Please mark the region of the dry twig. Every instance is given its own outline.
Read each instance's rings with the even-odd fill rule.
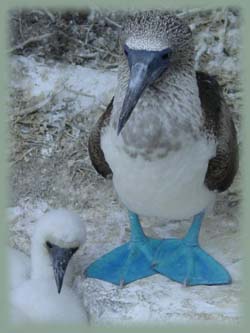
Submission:
[[[112,25],[120,29],[121,27],[122,29],[122,26],[116,22],[107,17],[105,17],[105,20]]]
[[[19,44],[15,46],[9,50],[8,49],[8,53],[10,53],[19,49],[23,49],[26,46],[31,43],[38,42],[42,40],[52,36],[54,33],[54,32],[52,33],[46,33],[42,35],[38,36],[31,37],[27,39],[27,40],[22,43]]]

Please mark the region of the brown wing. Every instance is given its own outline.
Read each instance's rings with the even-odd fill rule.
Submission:
[[[209,190],[216,190],[220,192],[225,191],[232,183],[238,168],[238,151],[237,136],[231,113],[227,108],[223,99],[220,87],[215,78],[201,72],[197,72],[196,75],[201,103],[205,116],[205,126],[207,131],[216,135],[217,143],[216,156],[210,159],[205,179],[205,183]]]
[[[89,154],[92,164],[98,173],[102,175],[105,179],[108,175],[112,175],[112,171],[109,166],[105,159],[104,154],[101,147],[101,132],[103,128],[109,124],[110,118],[112,112],[113,106],[113,101],[114,97],[108,105],[106,111],[101,115],[92,131],[91,131],[88,143],[88,148]]]

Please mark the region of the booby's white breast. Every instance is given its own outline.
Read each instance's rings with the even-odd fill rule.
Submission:
[[[116,133],[111,126],[103,133],[101,142],[105,157],[113,172],[113,180],[115,188],[122,202],[132,211],[138,214],[171,219],[177,219],[188,218],[198,213],[212,203],[215,195],[205,187],[204,181],[209,159],[215,154],[216,146],[213,141],[208,142],[207,138],[202,137],[198,140],[183,141],[180,149],[175,151],[171,151],[163,158],[148,161],[139,155],[134,158],[123,150],[124,144],[121,136],[118,137]]]

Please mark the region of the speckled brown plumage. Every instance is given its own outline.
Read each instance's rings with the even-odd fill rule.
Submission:
[[[207,132],[215,135],[217,143],[216,156],[209,161],[208,167],[205,179],[205,183],[209,190],[215,190],[219,192],[225,191],[232,183],[238,168],[238,150],[237,137],[235,128],[230,111],[227,108],[224,101],[219,84],[215,78],[207,74],[200,72],[196,73],[199,90],[199,94],[205,118],[205,129]]]
[[[104,154],[101,148],[101,132],[104,127],[108,124],[110,119],[111,113],[113,106],[113,101],[114,97],[108,105],[106,110],[101,116],[98,120],[96,124],[91,132],[88,143],[88,148],[89,154],[92,164],[96,170],[99,174],[106,178],[107,176],[112,175],[112,172],[108,164],[105,159]]]

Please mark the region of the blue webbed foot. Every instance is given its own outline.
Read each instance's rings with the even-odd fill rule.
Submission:
[[[87,268],[86,272],[86,276],[102,280],[118,285],[123,286],[136,280],[150,276],[157,272],[152,268],[152,260],[145,252],[154,254],[153,253],[159,245],[159,240],[150,239],[148,238],[145,244],[133,244],[131,241],[115,249],[98,259]]]
[[[154,269],[161,274],[166,276],[172,280],[179,282],[185,285],[212,285],[227,284],[231,283],[231,278],[229,273],[223,266],[207,253],[199,247],[198,236],[204,213],[202,212],[194,217],[194,220],[192,225],[186,236],[182,239],[168,239],[163,241],[160,245],[156,253],[154,262],[156,262]]]
[[[87,268],[85,272],[86,276],[106,281],[118,285],[122,286],[134,281],[157,273],[152,267],[152,259],[156,250],[159,246],[161,240],[152,239],[145,236],[142,229],[137,215],[133,213],[129,212],[129,216],[131,225],[131,238],[129,242],[117,248],[98,259]]]
[[[225,268],[205,251],[201,249],[199,245],[194,246],[192,245],[186,244],[184,240],[174,239],[170,239],[162,242],[157,252],[154,269],[161,274],[166,276],[172,280],[179,282],[185,285],[210,285],[227,284],[231,283],[231,277]]]

